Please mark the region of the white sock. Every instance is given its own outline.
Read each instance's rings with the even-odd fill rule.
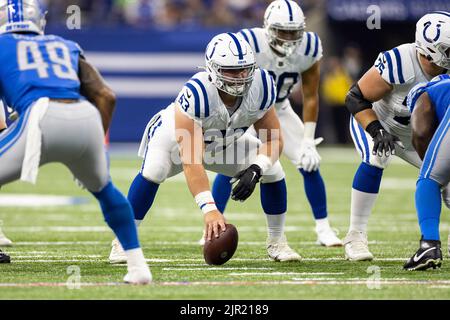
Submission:
[[[378,194],[362,192],[352,188],[351,203],[351,208],[350,227],[349,231],[360,231],[366,233],[367,231],[367,226],[370,215],[375,203]]]
[[[139,267],[146,263],[145,258],[143,254],[142,248],[134,248],[136,249],[126,250],[125,253],[127,257],[127,262],[128,268],[137,267]]]
[[[270,215],[266,214],[267,223],[268,231],[268,238],[271,239],[279,239],[284,233],[284,229],[286,213],[282,213],[284,214]]]
[[[136,227],[139,227],[140,225],[143,221],[144,220],[135,220],[135,223]]]
[[[315,220],[316,224],[316,230],[320,230],[329,229],[330,227],[330,226],[328,218],[325,218],[321,219],[317,219]]]

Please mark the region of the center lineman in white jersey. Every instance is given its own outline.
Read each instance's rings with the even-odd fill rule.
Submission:
[[[398,156],[407,162],[419,168],[421,161],[412,144],[410,120],[410,113],[406,103],[406,99],[409,92],[416,84],[429,81],[436,76],[449,72],[450,38],[450,12],[439,11],[425,15],[416,24],[416,42],[404,44],[385,52],[380,53],[373,67],[352,87],[347,96],[346,103],[347,107],[352,114],[350,122],[350,130],[355,146],[362,158],[362,162],[355,175],[352,188],[350,229],[344,241],[346,259],[360,261],[374,259],[368,248],[367,233],[368,220],[378,194],[384,168],[388,166],[393,154]],[[444,203],[449,207],[450,201],[447,188],[443,192]]]
[[[278,91],[275,106],[281,125],[284,142],[283,153],[296,167],[303,177],[305,193],[310,204],[316,223],[317,243],[328,247],[343,245],[330,226],[328,219],[325,185],[319,171],[320,158],[315,146],[323,139],[314,139],[319,106],[320,61],[323,55],[321,42],[317,34],[310,32],[305,32],[305,18],[301,8],[295,1],[287,0],[278,0],[271,3],[266,10],[264,18],[264,28],[242,29],[240,33],[252,47],[255,53],[257,65],[262,68],[267,69],[276,82]],[[224,212],[231,191],[230,178],[220,175],[216,179],[213,186],[213,195],[220,211]],[[303,95],[303,123],[292,108],[288,98],[294,85],[301,80]]]
[[[300,260],[300,256],[288,246],[284,231],[285,214],[287,209],[287,196],[283,170],[278,160],[283,147],[279,122],[273,105],[276,98],[276,87],[272,77],[263,69],[255,69],[255,58],[251,47],[241,36],[231,33],[223,33],[213,38],[206,49],[206,72],[198,72],[186,83],[174,103],[153,117],[145,130],[139,154],[144,157],[142,168],[130,187],[128,198],[134,210],[136,222],[139,225],[152,205],[160,184],[170,177],[184,171],[188,186],[204,216],[206,240],[214,236],[218,237],[220,230],[225,230],[225,220],[222,214],[218,211],[211,193],[205,169],[233,177],[237,183],[233,190],[233,199],[244,202],[252,193],[257,183],[261,180],[261,203],[267,218],[268,228],[267,250],[270,258],[277,261],[287,261]],[[126,259],[117,240],[113,242],[113,246],[110,256],[110,263],[120,263]],[[260,136],[261,140],[245,132],[253,125]]]

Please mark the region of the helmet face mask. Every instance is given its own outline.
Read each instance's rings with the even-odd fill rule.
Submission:
[[[276,0],[271,3],[266,10],[264,17],[264,26],[269,44],[276,52],[286,57],[290,55],[295,51],[302,41],[305,29],[305,18],[301,8],[296,2],[288,0]]]
[[[304,32],[304,28],[288,28],[280,27],[272,25],[273,26],[266,26],[267,31],[269,39],[269,45],[274,49],[284,56],[288,56],[292,54],[300,44],[303,38]]]
[[[212,83],[221,91],[233,96],[242,96],[246,95],[250,88],[253,81],[256,64],[254,55],[250,46],[241,36],[229,33],[224,33],[213,38],[207,47],[205,56],[206,64],[206,70]]]
[[[43,34],[45,29],[46,21],[45,17],[46,13],[42,11],[38,0],[16,0],[9,4],[8,0],[0,0],[0,34],[4,33],[25,32],[30,32],[39,34]]]
[[[438,66],[445,69],[450,69],[450,14],[447,12],[434,12],[424,16],[417,22],[416,29],[416,47],[419,53],[425,56],[429,61]]]

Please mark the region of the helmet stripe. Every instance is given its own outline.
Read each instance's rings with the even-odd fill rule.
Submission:
[[[8,22],[10,23],[19,22],[23,22],[23,5],[22,0],[8,0],[7,4],[8,8]]]
[[[289,17],[290,21],[293,21],[293,14],[291,5],[288,0],[285,0],[286,3],[288,7],[289,13],[290,19]]]
[[[238,51],[239,58],[240,60],[244,59],[244,58],[241,46],[239,42],[239,41],[235,35],[229,32],[230,33],[227,33],[233,40],[235,43],[237,47]]]

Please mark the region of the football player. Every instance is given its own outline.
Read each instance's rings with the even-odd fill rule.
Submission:
[[[283,153],[296,167],[303,177],[305,193],[312,209],[316,224],[317,243],[328,247],[335,246],[341,246],[342,242],[331,228],[328,219],[325,185],[320,173],[319,168],[321,158],[317,151],[316,146],[323,138],[315,139],[316,122],[318,118],[319,102],[318,90],[320,79],[320,62],[323,54],[320,38],[314,32],[305,32],[305,18],[301,8],[295,1],[287,0],[278,0],[271,3],[266,10],[264,18],[264,28],[242,29],[240,33],[252,47],[255,53],[258,66],[267,69],[276,82],[277,88],[277,98],[275,102],[275,108],[281,124],[284,143]],[[230,176],[218,175],[214,181],[213,192],[219,211],[223,213],[231,192]],[[288,98],[294,85],[301,80],[303,95],[303,123],[291,106]]]
[[[39,166],[52,162],[59,162],[67,166],[74,175],[98,200],[107,223],[115,233],[125,249],[128,260],[128,272],[124,279],[125,283],[146,284],[151,281],[151,274],[140,247],[131,207],[128,201],[111,182],[103,143],[105,133],[109,126],[115,104],[115,95],[106,85],[97,71],[86,61],[80,48],[76,43],[53,35],[44,35],[45,16],[36,0],[0,0],[0,97],[19,114],[19,118],[7,129],[0,134],[0,187],[19,179],[33,183],[37,180]]]
[[[448,73],[450,68],[447,62],[450,42],[450,16],[448,12],[439,11],[424,15],[417,23],[416,30],[415,43],[408,43],[379,54],[374,66],[352,87],[347,96],[346,103],[348,109],[352,115],[350,121],[350,131],[356,148],[362,159],[361,163],[354,177],[351,198],[351,214],[349,231],[344,240],[345,254],[346,259],[357,261],[372,260],[373,256],[368,247],[367,234],[367,224],[378,194],[384,169],[387,167],[394,154],[416,167],[420,167],[421,161],[411,142],[410,112],[406,104],[406,98],[412,87],[421,82],[427,82],[438,75]],[[448,192],[443,192],[443,198],[447,206],[449,206]]]
[[[2,101],[0,99],[0,135],[7,127],[6,120],[5,109]],[[12,241],[5,236],[1,228],[1,222],[0,225],[0,247],[5,246],[10,246],[12,245]],[[0,261],[2,261],[2,259],[0,256]],[[0,254],[1,256],[1,251]]]
[[[450,141],[450,76],[446,75],[435,78],[429,84],[420,84],[413,89],[408,97],[408,106],[412,113],[411,119],[413,144],[423,162],[421,166],[418,180],[416,185],[415,202],[421,233],[420,247],[417,251],[404,265],[404,269],[411,270],[425,270],[429,268],[435,269],[441,266],[442,260],[441,244],[439,232],[441,205],[440,191],[442,187],[448,184],[450,180],[450,157],[448,148]],[[450,54],[446,54],[444,62],[450,68]],[[446,49],[448,53],[450,47],[449,45]]]
[[[244,202],[252,193],[257,183],[261,181],[261,203],[267,219],[268,227],[267,251],[270,258],[277,261],[289,261],[300,260],[300,256],[288,246],[284,233],[285,215],[287,208],[287,198],[284,172],[278,160],[283,144],[280,132],[280,125],[273,105],[276,98],[276,86],[274,80],[266,70],[256,68],[253,50],[240,34],[224,33],[213,38],[208,45],[205,53],[206,71],[195,74],[185,85],[174,102],[151,119],[144,133],[139,155],[145,157],[141,169],[131,185],[128,196],[134,210],[136,223],[140,224],[151,207],[160,184],[170,177],[184,171],[188,187],[204,216],[206,240],[219,236],[219,232],[225,230],[225,219],[218,209],[211,193],[205,169],[235,177],[236,184],[232,192],[233,199]],[[113,241],[110,263],[119,263],[126,260],[117,241]],[[245,132],[253,125],[260,134],[261,140]]]

